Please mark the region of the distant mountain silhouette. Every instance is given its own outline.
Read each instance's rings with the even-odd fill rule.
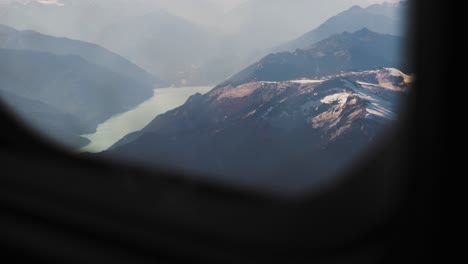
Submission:
[[[220,76],[207,74],[203,68],[206,62],[214,58],[213,56],[218,54],[218,50],[222,49],[221,40],[206,30],[183,19],[162,11],[154,11],[142,16],[127,18],[112,24],[102,30],[97,38],[96,42],[130,59],[151,73],[158,73],[171,84],[183,86],[190,85],[202,85],[225,78],[225,73]]]
[[[365,1],[353,0],[355,1],[333,0],[250,0],[245,2],[229,12],[225,17],[226,23],[230,24],[239,31],[239,41],[244,42],[260,50],[266,50],[277,46],[293,39],[318,26],[331,17],[351,7],[356,2],[365,4]],[[331,36],[333,34],[345,32],[346,28],[336,32],[329,32],[324,38]],[[309,43],[310,44],[321,40],[321,38]],[[366,26],[362,25],[354,31]]]
[[[253,0],[247,1],[227,11],[218,1],[208,0],[140,0],[136,1],[122,0],[60,0],[63,5],[47,4],[30,1],[26,4],[13,1],[2,6],[0,13],[0,24],[5,24],[20,29],[31,29],[44,34],[81,40],[98,44],[123,56],[148,72],[176,86],[205,85],[212,85],[220,82],[271,52],[273,48],[295,38],[316,27],[330,17],[352,6],[351,1],[335,0]],[[356,25],[360,27],[344,28],[324,32],[319,39],[306,42],[310,44],[346,30],[352,32],[364,27],[377,31],[388,26],[393,20],[388,18],[388,12],[374,11],[374,19],[350,16],[351,21],[341,21],[345,25]],[[362,25],[352,19],[368,21]],[[393,30],[383,30],[379,32],[393,34]],[[364,5],[366,0],[360,0]],[[366,9],[367,14],[372,11]]]
[[[281,81],[299,78],[315,78],[337,73],[341,71],[362,70],[378,67],[394,67],[399,68],[403,67],[401,48],[402,50],[403,38],[394,36],[375,33],[365,28],[353,33],[346,32],[332,36],[315,44],[311,45],[304,49],[299,49],[292,53],[286,52],[271,54],[243,70],[229,79],[221,85],[231,84],[236,85],[252,81]]]
[[[337,15],[330,18],[318,27],[296,39],[280,46],[274,49],[274,52],[289,51],[293,52],[297,49],[303,49],[315,43],[325,39],[335,34],[339,34],[345,32],[354,32],[363,28],[367,28],[372,31],[379,33],[400,36],[404,35],[406,23],[406,16],[408,11],[407,2],[402,2],[393,4],[386,2],[382,4],[376,4],[363,8],[358,6],[354,6],[347,10]]]
[[[49,53],[25,50],[7,49],[0,49],[0,90],[10,93],[29,100],[38,101],[60,111],[61,113],[73,116],[78,120],[77,125],[81,126],[81,131],[94,132],[98,124],[116,114],[126,111],[154,95],[152,86],[125,76],[120,75],[106,68],[89,62],[81,57],[74,55],[66,55],[60,56]],[[31,116],[39,113],[30,112]]]
[[[232,74],[232,69],[220,70],[221,67],[205,69],[215,59],[223,58],[225,41],[213,35],[207,26],[200,25],[180,16],[184,13],[188,17],[198,17],[200,12],[207,13],[218,10],[221,16],[223,11],[217,4],[210,0],[185,0],[185,2],[168,0],[140,0],[136,1],[118,0],[62,0],[63,5],[43,4],[33,1],[28,1],[28,3],[13,1],[0,8],[0,23],[22,30],[27,29],[58,37],[65,37],[98,44],[126,58],[153,75],[158,77],[168,82],[167,86],[173,85],[203,85],[217,83]],[[107,58],[98,56],[93,62],[104,62]],[[122,69],[121,73],[131,74],[130,69]],[[120,65],[114,61],[109,61],[106,68],[113,64]],[[29,38],[26,43],[36,43]],[[85,58],[90,61],[93,54]],[[40,51],[55,52],[52,50],[38,50]],[[204,17],[215,17],[211,14]],[[180,10],[180,14],[173,13]],[[135,79],[144,80],[139,77]]]
[[[57,55],[77,55],[90,62],[109,69],[123,76],[129,77],[149,85],[161,86],[165,84],[156,77],[146,72],[131,62],[124,58],[97,45],[85,42],[64,38],[59,38],[46,35],[31,31],[19,31],[7,26],[0,25],[0,48],[8,49],[29,50],[51,53]]]

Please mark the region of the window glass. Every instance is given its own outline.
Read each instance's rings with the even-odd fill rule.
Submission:
[[[80,154],[86,153],[97,158],[110,157],[149,166],[172,169],[202,177],[230,183],[284,191],[298,191],[335,179],[335,175],[356,160],[387,130],[396,125],[401,103],[407,94],[414,77],[409,70],[404,50],[408,1],[352,0],[48,0],[0,0],[0,99],[37,132]]]

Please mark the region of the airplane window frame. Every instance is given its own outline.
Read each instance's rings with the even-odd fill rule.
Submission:
[[[8,235],[0,239],[0,247],[30,254],[34,258],[59,261],[62,250],[71,256],[88,250],[85,241],[107,253],[112,252],[115,256],[106,258],[105,253],[93,253],[104,260],[121,258],[122,263],[134,256],[149,260],[153,257],[169,261],[180,260],[188,263],[198,261],[214,262],[229,259],[233,262],[260,260],[286,260],[293,255],[300,260],[327,260],[336,258],[358,258],[369,250],[379,258],[382,249],[397,242],[407,245],[398,235],[404,236],[408,223],[403,222],[405,213],[414,216],[410,223],[434,213],[430,204],[435,178],[429,176],[421,191],[416,185],[422,178],[414,175],[408,179],[404,178],[419,169],[426,160],[436,161],[430,153],[424,154],[423,144],[427,140],[433,140],[441,136],[441,131],[427,131],[423,134],[414,134],[424,131],[425,123],[420,117],[428,112],[434,113],[434,120],[443,120],[442,114],[427,108],[437,95],[433,86],[441,84],[444,73],[436,76],[426,63],[428,52],[439,50],[439,43],[431,43],[422,48],[421,43],[430,38],[426,16],[435,17],[438,10],[418,0],[410,0],[412,5],[411,35],[412,62],[418,79],[413,87],[407,114],[403,116],[399,126],[361,163],[341,182],[324,190],[296,197],[285,197],[230,188],[226,186],[195,180],[191,177],[176,177],[169,171],[159,172],[126,164],[120,164],[76,156],[41,139],[3,108],[0,113],[9,130],[2,132],[0,153],[7,170],[0,178],[0,208],[4,209],[0,220],[12,229],[1,231]],[[42,238],[57,247],[44,253],[36,252]],[[439,25],[432,21],[432,30],[443,36],[445,24],[439,19]],[[422,234],[435,223],[428,221],[415,234]],[[415,259],[428,249],[423,245],[414,254]],[[42,229],[51,231],[50,236],[37,233]],[[447,58],[440,54],[435,54],[442,64]],[[67,241],[64,245],[56,244],[58,241]],[[46,170],[51,175],[41,175]],[[158,240],[149,235],[159,235]],[[310,222],[318,226],[310,228]],[[381,234],[390,240],[381,239]],[[380,185],[378,190],[370,189]],[[212,248],[212,255],[206,254]],[[87,259],[82,256],[78,261]],[[385,173],[379,172],[384,167]]]

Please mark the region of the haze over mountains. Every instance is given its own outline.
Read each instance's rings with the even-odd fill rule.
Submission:
[[[202,174],[210,178],[242,185],[286,191],[296,191],[316,183],[329,180],[332,174],[347,164],[376,140],[384,129],[390,127],[398,117],[401,98],[405,97],[412,81],[403,52],[406,3],[396,2],[370,5],[377,1],[353,0],[204,0],[197,1],[182,0],[0,0],[0,22],[9,26],[0,26],[0,97],[22,117],[40,130],[75,148],[80,148],[89,141],[79,136],[95,131],[97,126],[116,114],[126,112],[153,96],[153,88],[186,86],[211,84],[213,89],[205,95],[194,94],[183,105],[156,117],[142,130],[129,134],[99,156],[109,156]],[[362,7],[354,5],[366,2]]]
[[[334,34],[339,34],[343,32],[354,32],[364,27],[374,32],[388,34],[396,36],[403,36],[405,32],[406,19],[406,15],[408,11],[408,6],[406,2],[391,3],[385,2],[382,4],[376,4],[363,8],[359,6],[354,6],[349,9],[338,14],[330,18],[318,27],[296,39],[280,46],[275,49],[277,51],[294,51],[297,49],[304,49],[312,43],[320,41]]]
[[[411,77],[392,67],[402,66],[400,50],[402,38],[376,33],[364,28],[354,33],[345,33],[334,35],[303,50],[269,55],[215,88],[206,95],[195,94],[182,106],[157,117],[141,131],[129,134],[103,154],[128,160],[177,168],[183,171],[193,171],[236,184],[252,186],[283,191],[295,191],[330,178],[331,175],[365,149],[397,116],[399,101],[408,89]]]
[[[147,99],[153,95],[153,88],[163,84],[157,78],[149,74],[127,60],[96,45],[73,40],[53,37],[29,31],[17,31],[7,26],[0,26],[0,90],[3,99],[10,103],[13,109],[19,112],[22,117],[31,122],[43,132],[54,137],[67,144],[78,147],[86,143],[85,139],[78,137],[82,134],[94,132],[98,124],[114,115],[123,112]]]
[[[320,24],[328,18],[356,4],[367,4],[371,2],[358,0],[249,0],[245,1],[229,0],[218,1],[206,0],[193,1],[187,0],[59,0],[46,4],[35,1],[21,1],[23,5],[14,0],[3,6],[0,12],[0,24],[10,25],[18,29],[30,29],[50,35],[64,37],[96,43],[125,57],[151,73],[176,86],[191,85],[213,85],[220,82],[266,54],[273,48],[301,35]],[[356,25],[355,31],[365,26],[373,30],[372,25],[385,24],[386,22],[362,19],[362,25]],[[340,33],[335,28],[330,32],[321,34],[322,39],[334,33]],[[388,12],[378,19],[388,20]],[[383,30],[379,33],[393,33]],[[316,38],[313,42],[321,40]]]
[[[213,81],[214,76],[209,76],[205,78],[199,68],[205,66],[200,64],[212,60],[224,46],[219,44],[221,40],[206,30],[183,19],[162,11],[154,11],[143,16],[127,18],[113,24],[103,29],[95,41],[126,56],[150,72],[163,76],[169,83],[183,86],[188,84],[197,85],[205,84]],[[225,76],[221,75],[216,78],[221,79]]]
[[[365,28],[353,33],[347,32],[333,36],[310,46],[305,49],[297,49],[294,53],[286,52],[271,54],[250,66],[226,81],[224,84],[241,84],[252,80],[275,81],[291,80],[297,78],[316,78],[336,73],[341,71],[360,70],[368,69],[376,67],[393,67],[400,68],[402,64],[401,52],[403,43],[402,38],[394,36],[375,33]]]
[[[12,109],[17,116],[29,126],[42,133],[42,136],[47,136],[49,140],[62,143],[72,148],[78,148],[88,144],[90,141],[82,137],[79,135],[89,133],[90,129],[78,119],[74,116],[51,106],[36,100],[32,100],[4,90],[0,89],[0,100]]]
[[[150,85],[163,85],[163,82],[158,78],[146,72],[136,65],[126,59],[95,44],[75,40],[64,38],[59,38],[46,35],[33,31],[19,31],[4,25],[0,25],[0,48],[7,49],[27,50],[51,53],[57,55],[76,55],[81,57],[89,62],[109,69],[119,74]]]

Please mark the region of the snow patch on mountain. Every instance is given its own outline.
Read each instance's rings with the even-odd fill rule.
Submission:
[[[299,80],[294,80],[290,81],[293,83],[302,84],[306,84],[323,83],[324,81],[325,80],[321,80],[305,79],[301,79]]]
[[[344,106],[346,103],[350,94],[345,92],[341,92],[343,93],[338,93],[331,95],[327,96],[321,100],[322,103],[327,104],[332,104],[336,102],[341,106]]]
[[[359,82],[360,87],[356,87],[354,90],[355,94],[360,98],[368,102],[366,109],[371,115],[378,116],[384,118],[392,120],[396,119],[395,106],[396,95],[392,92],[386,91],[387,88],[374,84],[369,83]],[[372,118],[371,116],[367,117]]]
[[[285,120],[297,114],[299,119],[306,117],[309,123],[315,128],[332,127],[341,119],[341,115],[348,115],[351,110],[359,117],[369,119],[385,119],[390,121],[397,119],[397,105],[400,97],[407,89],[407,81],[411,83],[411,77],[394,68],[380,68],[365,71],[345,72],[325,77],[319,80],[306,78],[293,80],[272,82],[268,81],[255,81],[237,86],[230,85],[216,89],[209,93],[210,97],[216,100],[221,104],[228,99],[225,111],[234,114],[238,112],[243,114],[237,118],[243,119],[257,115],[259,119],[273,121],[276,126],[283,127]],[[264,103],[275,103],[269,107],[263,108]],[[246,111],[242,111],[242,107],[254,107]],[[279,111],[273,111],[276,107]]]
[[[397,69],[393,68],[385,68],[389,73],[391,76],[398,77],[403,77],[404,81],[407,83],[411,83],[413,80],[412,76],[406,74]]]

